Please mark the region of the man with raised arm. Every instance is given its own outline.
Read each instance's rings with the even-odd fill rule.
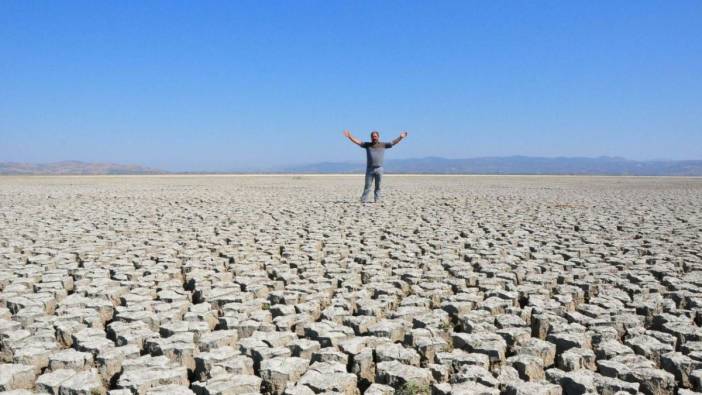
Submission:
[[[367,163],[365,177],[365,184],[363,193],[361,197],[361,202],[366,204],[373,180],[375,182],[374,197],[374,202],[379,202],[381,197],[381,181],[383,173],[383,167],[384,153],[385,149],[391,148],[407,137],[408,133],[403,131],[399,134],[401,135],[389,143],[385,142],[380,142],[380,134],[376,131],[372,131],[371,136],[371,142],[363,142],[352,135],[348,130],[344,130],[343,135],[355,144],[366,150]]]

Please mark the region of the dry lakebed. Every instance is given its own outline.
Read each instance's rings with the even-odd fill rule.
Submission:
[[[10,394],[273,394],[417,395],[484,394],[693,394],[702,391],[702,178],[506,176],[432,176],[386,175],[382,203],[360,204],[362,176],[271,175],[171,176],[8,176],[0,178],[0,390]]]

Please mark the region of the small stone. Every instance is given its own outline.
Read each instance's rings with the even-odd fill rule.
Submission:
[[[464,383],[452,384],[450,394],[453,395],[500,395],[500,389],[484,385],[480,383],[474,382],[462,382]]]
[[[593,371],[597,369],[595,353],[590,349],[578,348],[571,348],[559,355],[557,367],[565,371],[573,371],[581,369],[588,369]]]
[[[150,389],[146,391],[145,395],[196,395],[189,387],[184,385],[168,384],[169,385],[158,386]],[[108,395],[112,395],[112,391],[110,391]],[[131,395],[131,391],[129,394]]]
[[[575,395],[594,394],[598,393],[595,381],[595,373],[589,370],[576,370],[565,373],[560,380],[560,384],[563,388],[564,395]]]
[[[395,391],[393,387],[386,385],[375,383],[374,383],[368,387],[364,393],[364,395],[393,395]]]
[[[540,357],[529,355],[521,354],[508,358],[507,362],[516,369],[521,379],[528,381],[536,381],[544,379],[544,370],[543,361]]]
[[[315,363],[310,368],[300,379],[299,383],[310,388],[316,393],[327,393],[331,392],[340,393],[346,395],[357,395],[360,393],[357,387],[357,376],[351,373],[346,373],[345,366],[339,364],[338,369],[330,369],[333,371],[326,371],[320,366],[324,363]]]
[[[192,383],[192,390],[198,395],[210,395],[231,394],[231,395],[260,393],[261,387],[262,379],[253,375],[243,375],[223,373],[210,379],[205,382],[197,381]]]
[[[69,369],[57,369],[57,370],[43,374],[37,377],[36,382],[36,387],[38,391],[44,392],[52,394],[58,394],[62,383],[63,383],[76,374],[76,371]]]
[[[556,355],[556,346],[552,343],[536,338],[532,338],[519,348],[518,353],[521,354],[538,356],[542,359],[544,367],[549,367],[553,365]]]
[[[672,352],[661,355],[660,359],[662,368],[668,372],[673,374],[682,387],[687,388],[691,388],[692,385],[689,377],[692,371],[702,368],[702,362],[693,360],[679,352]]]
[[[93,357],[91,353],[77,351],[73,349],[66,349],[53,354],[49,358],[49,370],[68,369],[79,370],[90,369],[93,365]]]
[[[455,349],[450,352],[437,353],[437,359],[440,364],[451,367],[453,371],[459,371],[461,366],[466,365],[475,365],[483,367],[486,369],[490,369],[490,359],[488,355],[476,353],[470,353],[459,349]]]
[[[382,320],[378,322],[369,326],[368,329],[368,334],[374,336],[387,338],[394,342],[403,341],[405,334],[405,328],[403,324],[399,321],[387,320]]]
[[[479,366],[464,365],[459,372],[455,373],[452,378],[452,383],[462,383],[466,382],[477,383],[494,388],[499,386],[499,382],[491,373],[491,372],[484,368]]]
[[[96,369],[92,369],[87,371],[80,371],[68,378],[60,384],[60,395],[102,395],[106,393],[106,389],[103,385],[100,375]]]
[[[413,383],[422,386],[428,386],[434,381],[430,370],[403,364],[397,361],[388,361],[386,362],[381,362],[376,365],[376,381],[380,383],[389,385],[397,388],[407,383]]]
[[[675,378],[672,374],[665,371],[666,370],[651,368],[637,368],[631,370],[624,379],[627,381],[632,381],[640,383],[640,390],[646,394],[661,395],[673,395],[675,388]]]
[[[332,347],[323,348],[318,351],[313,353],[311,360],[313,362],[334,362],[342,364],[345,366],[348,364],[348,356],[342,352]]]
[[[453,342],[455,346],[465,351],[486,354],[490,359],[491,363],[497,363],[503,361],[505,357],[507,345],[504,339],[500,336],[496,334],[486,333],[469,334],[465,333],[454,333],[453,338]]]
[[[506,395],[562,395],[562,389],[560,385],[553,384],[542,382],[511,382],[506,385],[503,393]]]
[[[296,357],[277,357],[262,361],[260,369],[260,377],[263,379],[264,389],[273,394],[279,395],[283,393],[287,383],[295,383],[305,372],[309,364],[308,360]]]
[[[583,333],[553,333],[548,335],[546,340],[556,345],[557,353],[559,354],[564,352],[571,348],[591,348],[590,338],[587,334]]]
[[[33,366],[18,364],[0,364],[0,391],[8,391],[18,389],[30,389],[34,387],[36,376]]]
[[[400,344],[394,343],[387,343],[377,346],[375,351],[377,360],[379,362],[395,360],[407,365],[418,366],[420,365],[420,355],[413,349],[404,347]]]

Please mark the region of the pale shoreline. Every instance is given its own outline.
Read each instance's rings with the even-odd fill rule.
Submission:
[[[0,178],[19,178],[23,177],[34,178],[44,177],[51,178],[84,178],[88,177],[115,178],[127,177],[128,178],[151,178],[198,177],[364,177],[364,173],[163,173],[161,174],[0,174]],[[596,174],[497,174],[433,173],[385,173],[384,176],[389,177],[514,177],[537,178],[541,177],[556,178],[649,178],[679,178],[702,179],[702,176],[666,175],[618,175]]]

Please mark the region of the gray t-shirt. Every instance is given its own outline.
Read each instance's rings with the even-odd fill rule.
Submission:
[[[384,153],[385,149],[392,148],[393,144],[386,142],[379,142],[375,143],[369,142],[365,142],[361,144],[362,148],[366,149],[367,159],[367,168],[383,167]]]

